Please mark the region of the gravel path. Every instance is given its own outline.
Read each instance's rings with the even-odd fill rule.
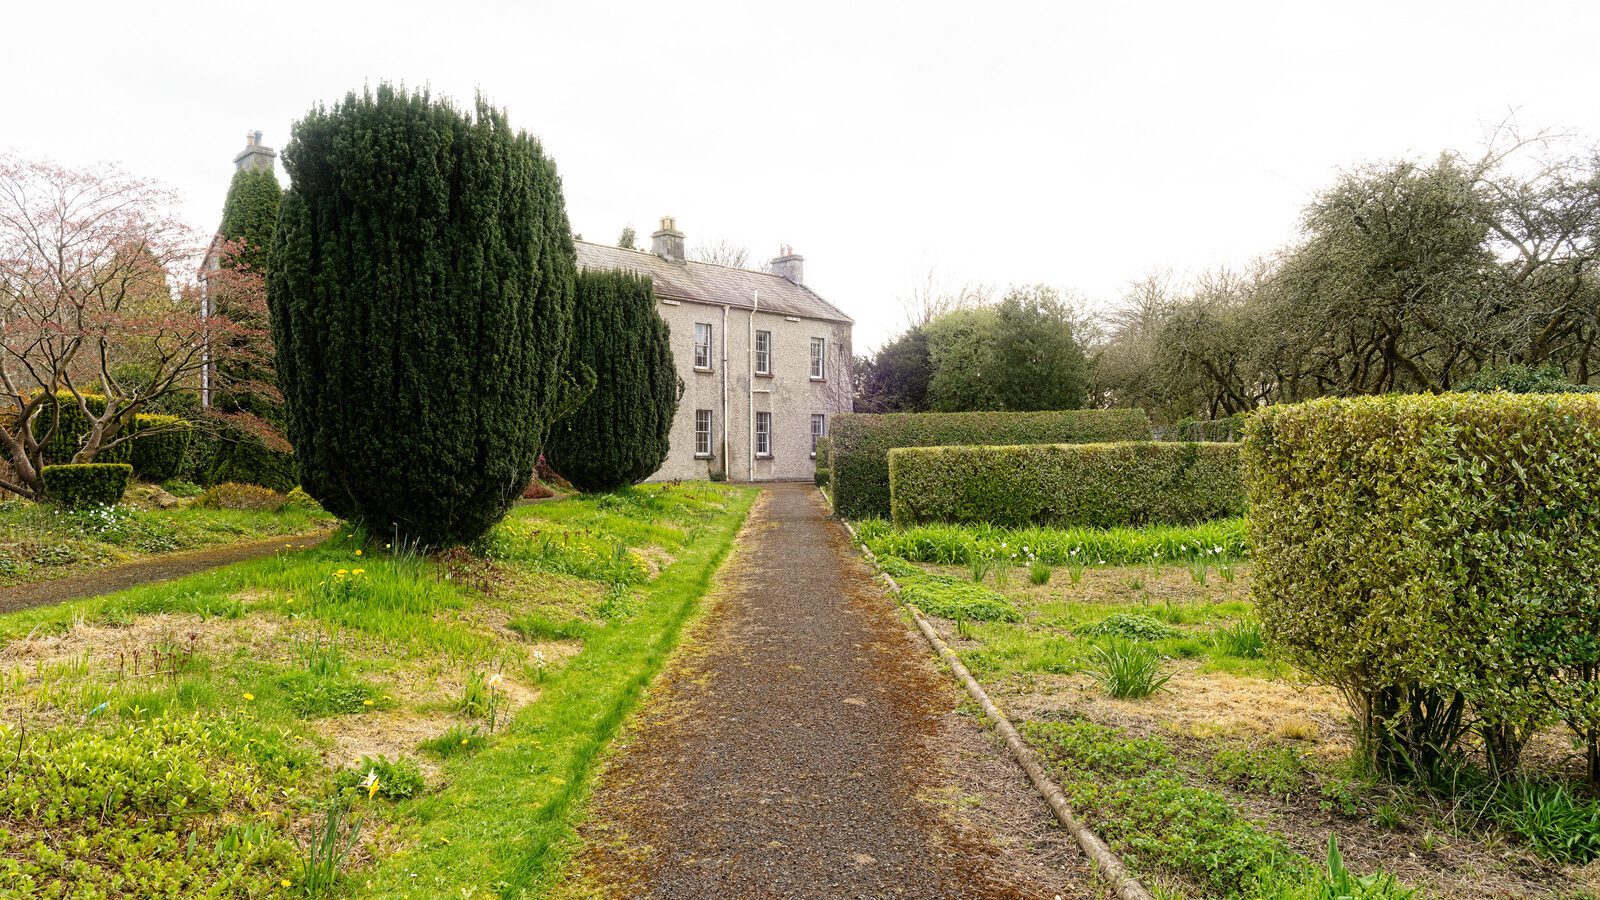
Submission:
[[[19,586],[0,587],[0,613],[9,612],[114,592],[149,583],[174,579],[217,567],[267,556],[287,546],[298,550],[313,546],[325,540],[329,531],[292,536],[283,536],[162,555],[98,571]]]
[[[974,718],[955,713],[958,695],[910,634],[811,486],[778,484],[765,493],[745,529],[738,549],[719,575],[716,606],[698,630],[695,643],[675,661],[606,768],[583,830],[587,848],[578,866],[583,887],[612,897],[1094,897],[1086,865],[1015,768],[988,742]]]

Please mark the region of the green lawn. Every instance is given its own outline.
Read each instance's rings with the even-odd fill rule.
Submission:
[[[41,581],[91,571],[150,556],[248,540],[303,534],[336,525],[335,519],[313,506],[290,505],[279,510],[201,508],[192,504],[165,510],[129,501],[109,509],[72,512],[54,506],[18,501],[0,502],[0,587]]]
[[[0,758],[11,764],[0,784],[0,880],[13,896],[538,896],[559,879],[598,757],[677,641],[754,500],[753,490],[688,483],[520,507],[477,546],[421,559],[344,531],[323,546],[119,594],[0,617]],[[323,835],[339,876],[331,891],[315,887],[326,871],[308,864]]]

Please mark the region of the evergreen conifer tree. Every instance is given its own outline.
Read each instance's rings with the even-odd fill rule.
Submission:
[[[578,274],[573,346],[574,362],[588,367],[595,372],[596,388],[577,409],[554,425],[545,453],[550,466],[582,491],[605,491],[636,483],[657,471],[666,458],[671,427],[682,391],[670,345],[668,327],[658,314],[650,280],[630,273],[586,270]]]
[[[292,183],[283,196],[268,282],[273,337],[302,484],[328,510],[379,531],[395,529],[428,545],[470,541],[494,525],[529,482],[566,365],[573,310],[574,249],[556,169],[535,139],[510,127],[504,114],[480,98],[471,114],[419,92],[383,85],[311,112],[297,124],[282,157]]]

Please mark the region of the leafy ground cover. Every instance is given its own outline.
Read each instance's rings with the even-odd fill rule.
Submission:
[[[973,673],[1043,755],[1072,801],[1162,897],[1360,898],[1525,896],[1593,897],[1600,881],[1600,804],[1579,781],[1583,755],[1562,732],[1541,735],[1529,752],[1527,778],[1498,786],[1483,776],[1482,759],[1467,760],[1444,784],[1403,786],[1380,781],[1361,769],[1342,697],[1306,682],[1271,654],[1254,619],[1242,523],[1227,520],[1198,529],[1014,531],[936,526],[897,530],[878,522],[857,529],[897,580],[916,584],[923,578],[982,592],[986,606],[1015,614],[979,616],[959,607],[941,607],[908,590],[905,598],[923,609]]]
[[[190,503],[164,510],[147,501],[152,491],[147,485],[131,489],[127,501],[114,507],[76,511],[22,501],[0,502],[0,587],[41,581],[86,572],[165,553],[264,538],[302,534],[334,526],[335,520],[311,503],[293,503],[277,508],[242,509],[210,508]]]
[[[18,897],[541,896],[559,876],[594,764],[691,616],[750,507],[755,492],[728,486],[689,483],[521,507],[477,545],[425,557],[348,530],[319,547],[99,598],[0,616],[0,883]]]

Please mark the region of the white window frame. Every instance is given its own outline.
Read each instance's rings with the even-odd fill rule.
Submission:
[[[826,377],[826,339],[821,337],[811,337],[811,345],[810,376],[812,381],[823,381]]]
[[[713,367],[713,356],[714,334],[713,326],[709,323],[694,323],[694,345],[693,354],[694,370],[699,371],[711,371]],[[705,341],[701,341],[702,328],[704,329]]]
[[[773,455],[772,450],[772,413],[765,411],[757,411],[755,415],[755,456],[760,459],[771,459]]]
[[[695,413],[694,456],[698,459],[709,459],[713,457],[714,411],[709,409],[697,409]],[[702,414],[704,418],[705,429],[701,429]],[[702,450],[702,438],[704,448]]]
[[[811,448],[810,457],[814,459],[817,454],[817,445],[820,438],[826,436],[826,418],[825,414],[812,414],[811,419]]]
[[[773,339],[771,330],[757,330],[755,334],[754,359],[754,371],[756,375],[770,376],[772,372],[772,349]]]

